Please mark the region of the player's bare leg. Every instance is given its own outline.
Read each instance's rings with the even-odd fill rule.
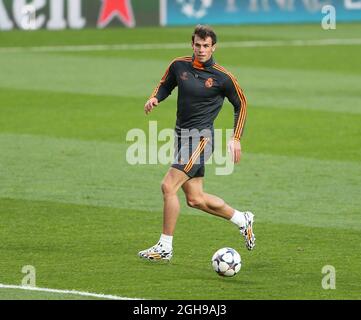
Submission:
[[[163,232],[159,241],[156,245],[148,249],[139,252],[138,255],[142,258],[150,260],[170,260],[173,254],[172,247],[172,241],[174,232],[179,214],[180,206],[177,192],[179,189],[189,178],[184,172],[171,167],[165,176],[162,182],[161,188],[163,195],[164,206],[163,207]]]
[[[253,213],[249,212],[240,212],[231,207],[222,199],[214,195],[208,194],[203,191],[203,178],[199,177],[200,178],[194,178],[186,182],[181,186],[186,196],[188,205],[192,207],[226,219],[231,221],[237,225],[246,242],[246,246],[248,250],[252,250],[255,245],[255,237],[253,231]]]
[[[203,191],[203,178],[199,177],[190,180],[186,182],[181,186],[186,196],[187,203],[190,207],[199,209],[207,212],[214,215],[230,220],[234,213],[234,209],[227,204],[224,200],[214,195],[208,194]]]
[[[163,207],[163,234],[173,236],[176,224],[179,214],[180,206],[178,197],[177,193],[179,189],[189,178],[185,173],[181,171],[171,167],[165,176],[162,182],[161,188],[162,190],[164,206]]]

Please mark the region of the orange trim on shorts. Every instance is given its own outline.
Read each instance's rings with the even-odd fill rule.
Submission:
[[[209,140],[209,138],[203,138],[199,143],[197,147],[193,153],[192,154],[188,162],[184,168],[184,172],[188,173],[191,169],[193,167],[194,163],[204,149]]]

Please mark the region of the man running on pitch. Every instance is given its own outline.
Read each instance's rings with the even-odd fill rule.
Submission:
[[[234,76],[214,61],[212,55],[216,48],[217,37],[213,30],[208,26],[199,25],[195,28],[192,39],[193,56],[176,58],[170,64],[163,77],[144,107],[145,113],[150,113],[158,104],[169,96],[174,88],[178,85],[177,118],[175,132],[175,139],[176,155],[173,163],[163,179],[161,187],[164,201],[163,212],[163,231],[157,244],[138,253],[141,258],[152,260],[170,260],[173,255],[172,242],[180,207],[177,191],[182,187],[189,206],[229,220],[235,224],[244,238],[247,249],[252,250],[255,245],[255,236],[253,232],[254,215],[250,211],[242,212],[233,208],[220,198],[203,191],[204,164],[211,155],[214,149],[214,134],[213,123],[221,108],[225,97],[234,105],[234,133],[232,138],[228,143],[228,149],[231,154],[234,163],[239,163],[241,156],[241,146],[240,141],[246,117],[246,99]]]

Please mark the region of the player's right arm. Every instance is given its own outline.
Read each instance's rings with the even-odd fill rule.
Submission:
[[[144,110],[146,115],[151,112],[153,108],[159,104],[158,99],[156,97],[152,97],[145,103]]]
[[[169,66],[167,69],[160,82],[153,92],[151,96],[145,104],[144,109],[145,113],[147,114],[151,112],[155,106],[156,106],[170,95],[172,91],[176,86],[177,85],[176,78],[174,70],[174,64],[175,60]]]

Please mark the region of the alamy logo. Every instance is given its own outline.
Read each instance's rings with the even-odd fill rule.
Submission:
[[[126,153],[126,160],[128,164],[133,165],[158,164],[167,165],[175,163],[187,164],[191,162],[193,164],[203,163],[216,164],[215,175],[228,175],[232,173],[234,169],[234,163],[232,162],[231,155],[224,151],[223,144],[224,130],[227,141],[232,141],[232,137],[234,133],[234,129],[221,130],[223,129],[214,129],[214,133],[212,138],[212,131],[208,129],[198,131],[197,129],[187,130],[182,129],[179,135],[177,134],[178,141],[175,140],[175,134],[174,129],[167,128],[163,129],[158,132],[157,121],[149,121],[148,133],[139,128],[134,128],[128,131],[126,137],[126,141],[131,143],[128,147]],[[204,144],[204,148],[198,153],[196,149],[204,139],[208,142]],[[177,151],[174,145],[177,145]],[[187,146],[190,146],[189,150]]]
[[[336,289],[336,271],[334,266],[330,265],[326,265],[321,269],[322,274],[326,274],[325,275],[322,279],[321,286],[322,284],[322,288],[326,290],[331,289]]]
[[[323,29],[325,30],[336,29],[336,10],[334,6],[330,5],[327,5],[322,7],[322,13],[324,16],[321,23]]]
[[[26,265],[22,267],[22,273],[27,274],[23,277],[21,285],[24,286],[36,287],[36,270],[34,266],[30,265]]]

